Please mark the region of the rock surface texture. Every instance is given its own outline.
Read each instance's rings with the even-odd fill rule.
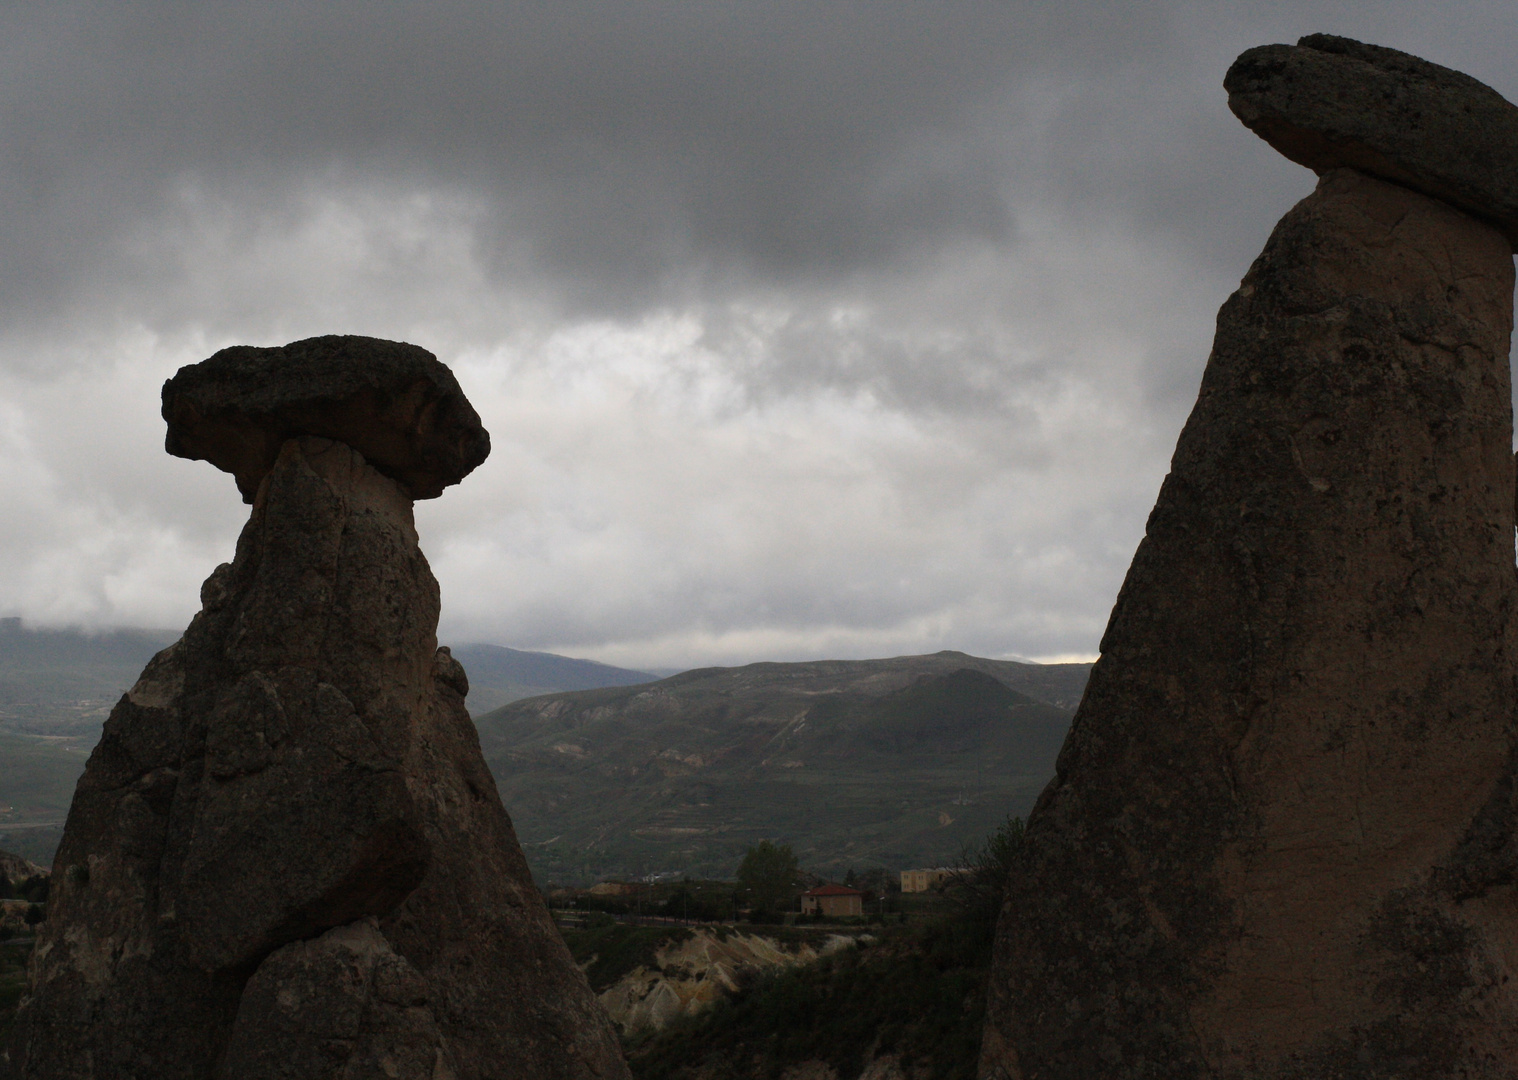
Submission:
[[[158,655],[113,712],[77,790],[58,855],[49,913],[35,951],[30,991],[0,1073],[37,1080],[425,1077],[431,1080],[626,1077],[613,1029],[556,932],[533,884],[464,707],[465,673],[435,639],[439,591],[416,541],[409,488],[372,467],[351,444],[301,432],[297,425],[262,478],[233,562],[218,568],[202,587],[203,608],[178,643]],[[340,390],[361,384],[359,339],[335,339],[344,361]],[[208,377],[191,367],[165,386],[166,413],[188,386],[204,386]],[[245,414],[202,397],[197,411],[243,431]],[[298,418],[304,408],[288,394],[280,407]],[[230,349],[207,363],[218,378]],[[389,467],[402,475],[417,462],[401,458]],[[319,383],[315,400],[343,400]],[[453,413],[474,415],[459,394]]]
[[[1515,1077],[1518,1071],[1518,781],[1515,777],[1514,469],[1508,357],[1514,278],[1509,237],[1491,222],[1402,184],[1329,163],[1315,192],[1287,213],[1221,315],[1202,387],[1115,608],[1055,776],[1034,809],[998,931],[981,1076],[1049,1080]],[[1317,51],[1362,62],[1373,89],[1401,77],[1397,92],[1365,92],[1366,132],[1394,122],[1429,68],[1413,58],[1335,39],[1308,38],[1309,49],[1252,50],[1239,63]],[[1304,79],[1279,90],[1299,117],[1361,99],[1335,81]]]

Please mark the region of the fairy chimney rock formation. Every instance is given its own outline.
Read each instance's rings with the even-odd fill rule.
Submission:
[[[203,607],[178,643],[158,655],[112,713],[77,789],[57,856],[48,917],[42,925],[28,988],[0,1073],[28,1080],[105,1080],[133,1076],[172,1080],[411,1076],[453,1080],[626,1077],[614,1031],[554,928],[531,878],[465,709],[466,673],[435,640],[440,595],[413,528],[412,498],[434,496],[484,459],[489,439],[448,370],[420,348],[362,338],[334,336],[274,349],[230,349],[178,373],[163,389],[171,452],[205,458],[234,474],[253,507],[232,562],[217,568],[202,588]]]
[[[1518,776],[1515,765],[1514,489],[1510,378],[1518,111],[1472,79],[1390,50],[1319,36],[1245,53],[1227,77],[1234,111],[1282,152],[1321,171],[1318,189],[1288,212],[1221,313],[1201,389],[1114,610],[1055,776],[1032,812],[998,931],[980,1073],[988,1080],[1060,1080],[1512,1077],[1518,1067]]]

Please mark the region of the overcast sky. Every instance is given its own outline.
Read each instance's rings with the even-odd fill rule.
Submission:
[[[451,365],[493,435],[492,457],[460,486],[417,508],[423,544],[443,588],[443,640],[491,642],[647,667],[954,650],[990,656],[1090,657],[1201,378],[1215,315],[1282,213],[1314,183],[1231,118],[1220,80],[1240,50],[1324,30],[1404,49],[1472,74],[1518,101],[1518,3],[921,1],[917,2],[264,3],[0,3],[0,608],[39,625],[181,627],[197,609],[199,582],[230,553],[247,512],[226,473],[164,455],[158,388],[177,369],[234,342],[269,346],[321,333],[356,333],[417,342]]]

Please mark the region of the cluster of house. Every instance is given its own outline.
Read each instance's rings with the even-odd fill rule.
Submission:
[[[803,914],[819,913],[830,918],[862,915],[863,892],[845,885],[825,884],[811,889],[801,895],[801,910]],[[901,892],[906,893],[926,892],[949,881],[957,873],[953,868],[941,868],[901,870]]]
[[[829,883],[816,886],[801,894],[801,913],[806,914],[820,914],[827,917],[862,916],[865,892],[849,886]],[[906,893],[920,893],[929,891],[948,882],[958,872],[952,868],[939,867],[901,871],[901,892]],[[588,891],[592,896],[611,897],[632,895],[642,887],[636,884],[606,880],[593,886]]]
[[[801,913],[806,914],[819,914],[830,917],[862,916],[862,902],[864,894],[861,890],[842,885],[825,884],[808,890],[801,895]]]
[[[901,870],[901,889],[902,893],[926,892],[949,881],[958,872],[951,868],[941,867],[930,869]]]

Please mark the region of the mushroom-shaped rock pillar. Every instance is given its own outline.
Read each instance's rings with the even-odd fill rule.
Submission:
[[[489,438],[449,371],[419,347],[356,337],[325,337],[273,349],[232,348],[180,372],[163,388],[170,451],[229,470],[253,508],[232,562],[219,567],[202,587],[203,607],[179,642],[158,655],[112,713],[76,791],[57,858],[48,918],[40,930],[28,994],[0,1064],[0,1075],[35,1080],[114,1080],[121,1077],[234,1080],[401,1076],[469,1080],[611,1080],[628,1076],[613,1028],[557,933],[534,885],[464,706],[465,671],[435,639],[440,597],[413,528],[412,499],[434,497],[485,459]]]
[[[1031,813],[998,928],[980,1073],[985,1080],[1508,1078],[1518,1075],[1518,777],[1515,773],[1515,659],[1514,480],[1509,359],[1518,210],[1518,110],[1472,79],[1395,51],[1322,36],[1246,52],[1226,78],[1233,110],[1277,149],[1321,173],[1316,190],[1286,214],[1221,314],[1200,391],[1121,592],[1055,775]]]

